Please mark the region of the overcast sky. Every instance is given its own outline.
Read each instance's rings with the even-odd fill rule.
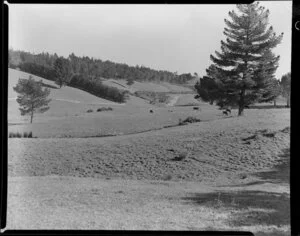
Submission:
[[[211,63],[209,57],[215,50],[220,51],[220,40],[224,39],[223,30],[225,26],[224,19],[228,17],[228,10],[236,9],[235,5],[184,5],[180,4],[174,5],[104,5],[20,4],[9,4],[9,47],[36,53],[45,52],[56,53],[60,56],[67,56],[73,52],[79,56],[86,56],[133,65],[142,65],[152,68],[181,73],[192,73],[196,72],[201,76],[205,75],[205,70]],[[292,1],[270,1],[260,3],[270,10],[269,22],[277,34],[284,32],[283,42],[273,51],[281,56],[280,65],[276,73],[277,78],[290,71],[291,65],[291,39]]]

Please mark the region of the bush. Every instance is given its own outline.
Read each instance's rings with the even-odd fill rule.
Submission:
[[[184,120],[182,121],[183,120],[179,119],[179,125],[185,125],[189,123],[194,123],[202,121],[201,120],[195,117],[190,117],[192,116],[188,117]]]
[[[162,180],[167,181],[171,180],[172,179],[172,175],[168,174],[164,176],[163,175]]]
[[[107,111],[111,111],[114,110],[110,107],[107,108],[103,107],[102,108],[98,108],[97,111],[98,112]]]
[[[9,138],[23,138],[21,137],[26,138],[32,138],[33,136],[32,137],[32,133],[31,131],[29,132],[23,132],[23,136],[22,133],[16,132],[10,132],[9,134]]]
[[[94,112],[92,111],[94,110],[90,109],[86,111],[88,112],[86,113],[89,113]]]

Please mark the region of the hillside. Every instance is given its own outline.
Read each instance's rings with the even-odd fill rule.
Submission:
[[[133,93],[137,91],[141,91],[160,92],[172,92],[172,93],[176,92],[180,93],[181,92],[192,92],[192,89],[178,85],[171,84],[166,82],[157,83],[147,82],[139,82],[135,81],[133,85],[128,86],[127,83],[126,85],[127,81],[123,79],[114,80],[116,79],[109,79],[107,80],[103,80],[103,84],[107,85],[108,86],[115,87],[119,89],[127,90]]]
[[[46,116],[57,116],[74,115],[78,113],[82,113],[86,111],[90,106],[118,106],[123,105],[117,103],[100,98],[79,89],[74,88],[65,86],[59,89],[57,85],[52,81],[47,80],[33,75],[33,79],[40,81],[40,80],[50,88],[51,92],[49,97],[53,100],[50,103],[50,110],[46,112]],[[16,103],[17,93],[12,89],[18,82],[18,78],[29,78],[30,74],[13,69],[9,69],[8,94],[8,121],[13,123],[15,122],[19,122],[20,119],[24,121],[27,117],[21,117],[18,109],[19,107],[17,101]],[[38,116],[44,116],[44,114],[38,114]]]

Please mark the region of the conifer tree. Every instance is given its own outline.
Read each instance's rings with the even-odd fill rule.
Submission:
[[[42,81],[38,82],[34,80],[33,79],[31,75],[28,79],[19,79],[18,83],[13,89],[19,94],[17,98],[17,101],[21,107],[18,109],[22,112],[21,113],[22,116],[28,114],[30,115],[31,119],[30,118],[30,123],[32,123],[34,114],[36,112],[42,113],[48,110],[49,108],[48,104],[52,100],[47,98],[48,97],[50,93],[50,89],[46,88],[43,91],[42,86]]]
[[[238,115],[243,115],[244,107],[255,102],[262,102],[269,91],[269,87],[275,79],[274,74],[278,66],[279,56],[275,56],[271,50],[277,46],[282,41],[283,33],[277,35],[273,30],[272,26],[268,27],[268,22],[269,10],[267,10],[257,2],[252,4],[243,4],[237,5],[238,14],[233,10],[228,13],[231,20],[224,19],[226,26],[223,33],[227,36],[226,41],[221,40],[221,52],[216,51],[215,54],[210,56],[213,63],[206,71],[209,78],[214,80],[214,84],[218,85],[218,93],[214,89],[214,94],[218,94],[217,103],[221,106],[238,106]]]

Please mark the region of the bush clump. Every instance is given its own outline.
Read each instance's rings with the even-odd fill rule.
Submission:
[[[94,112],[92,111],[94,110],[90,109],[86,111],[88,112],[86,113],[89,113]]]
[[[26,138],[32,138],[33,136],[32,137],[32,133],[31,131],[29,132],[23,132],[23,134],[18,132],[10,132],[9,134],[9,138],[23,138],[21,137]]]
[[[184,120],[179,119],[179,125],[185,125],[189,123],[194,123],[202,121],[201,120],[195,117],[190,117],[192,116],[188,117]]]
[[[97,112],[107,111],[111,111],[114,109],[110,107],[105,108],[107,107],[101,107],[103,108],[99,108],[98,107]]]

